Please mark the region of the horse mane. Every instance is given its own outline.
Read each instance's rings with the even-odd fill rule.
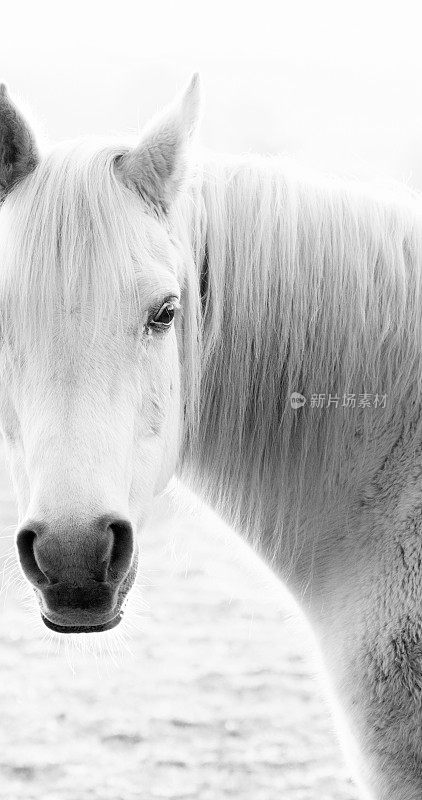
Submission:
[[[316,176],[283,158],[243,156],[204,158],[190,192],[191,203],[182,198],[178,221],[190,229],[198,273],[206,257],[207,280],[202,333],[199,426],[192,435],[192,448],[185,461],[199,491],[272,560],[286,544],[282,531],[289,528],[295,552],[300,545],[300,526],[305,504],[311,504],[316,518],[330,494],[333,508],[354,471],[357,501],[406,427],[421,427],[421,328],[422,202],[418,194],[401,185],[378,186],[351,180]],[[311,394],[339,395],[339,407],[311,407]],[[386,408],[358,406],[360,394],[386,395]],[[289,402],[292,391],[307,397],[306,406],[294,410]],[[356,408],[342,407],[343,394],[355,394]]]

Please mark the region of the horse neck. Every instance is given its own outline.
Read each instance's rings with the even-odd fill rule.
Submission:
[[[408,408],[416,387],[409,377],[421,374],[420,361],[398,325],[385,349],[373,347],[383,319],[358,317],[371,291],[390,315],[406,325],[406,298],[393,303],[379,275],[379,261],[403,258],[403,239],[410,233],[386,240],[373,207],[368,212],[354,199],[286,177],[272,161],[260,158],[206,163],[201,190],[202,217],[196,250],[197,290],[202,289],[203,323],[199,409],[199,422],[182,459],[181,470],[201,496],[247,537],[273,563],[282,557],[290,569],[304,540],[306,527],[314,538],[315,527],[326,528],[327,504],[332,506],[331,527],[344,512],[345,499],[354,501],[375,474],[403,429],[403,407]],[[340,407],[346,393],[357,397],[366,393],[387,395],[387,408]],[[339,396],[340,408],[310,408],[312,393]],[[290,394],[296,390],[308,399],[301,410],[290,407]],[[357,230],[356,213],[365,223],[365,236]],[[400,289],[400,275],[389,278]],[[350,298],[355,297],[357,309],[351,306]],[[398,366],[404,358],[406,371]],[[367,234],[371,223],[375,232]],[[413,281],[412,264],[408,276]]]

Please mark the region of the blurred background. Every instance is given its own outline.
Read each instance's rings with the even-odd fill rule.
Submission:
[[[201,141],[214,150],[274,152],[286,151],[328,171],[379,173],[422,185],[421,139],[422,129],[420,17],[418,3],[358,0],[352,3],[329,0],[288,2],[263,0],[254,8],[239,2],[180,0],[177,4],[164,0],[159,3],[88,1],[61,2],[42,0],[2,9],[0,72],[12,90],[28,102],[53,140],[91,133],[133,132],[186,83],[194,70],[202,72],[205,99]]]
[[[287,593],[232,532],[180,487],[157,503],[153,518],[143,537],[141,566],[132,612],[116,640],[104,633],[93,644],[52,639],[17,586],[13,538],[15,508],[5,467],[0,472],[1,567],[3,575],[0,624],[0,799],[10,800],[124,800],[241,798],[247,800],[356,800],[357,795],[337,742],[311,633]],[[422,131],[420,18],[418,3],[300,1],[271,3],[205,2],[48,2],[2,5],[0,17],[0,77],[52,141],[87,134],[133,133],[199,70],[203,79],[204,107],[201,143],[218,151],[286,152],[319,169],[364,177],[399,179],[416,188],[422,188]]]

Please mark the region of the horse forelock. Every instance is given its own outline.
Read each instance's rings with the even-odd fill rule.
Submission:
[[[103,146],[87,141],[57,148],[44,158],[33,173],[14,189],[4,203],[0,235],[1,257],[0,284],[3,312],[7,314],[9,328],[23,346],[47,337],[59,318],[77,314],[81,320],[87,320],[94,334],[103,331],[109,325],[125,324],[131,316],[136,316],[138,304],[142,304],[137,278],[145,265],[153,267],[155,263],[173,272],[178,268],[168,250],[158,222],[141,207],[139,198],[122,184],[115,173],[114,164],[123,151],[120,146]]]

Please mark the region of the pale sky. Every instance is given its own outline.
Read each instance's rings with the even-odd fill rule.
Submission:
[[[299,62],[310,61],[360,65],[365,64],[375,67],[412,65],[421,67],[420,24],[422,18],[419,2],[392,2],[376,0],[291,0],[247,2],[184,0],[137,1],[77,0],[67,3],[54,0],[39,0],[35,2],[5,3],[1,10],[2,33],[1,39],[2,61],[18,56],[27,60],[29,66],[34,56],[37,61],[47,60],[53,52],[60,59],[86,61],[102,54],[159,58],[177,54],[191,57],[220,56],[278,57]]]
[[[377,0],[293,0],[244,2],[185,0],[150,2],[79,0],[69,3],[47,0],[25,1],[1,7],[0,78],[6,81],[12,94],[27,102],[52,139],[99,133],[138,130],[153,112],[171,99],[197,69],[203,77],[204,99],[203,143],[215,149],[233,151],[290,152],[323,169],[365,171],[369,168],[407,180],[422,188],[422,50],[420,39],[422,12],[417,2],[388,3]]]

